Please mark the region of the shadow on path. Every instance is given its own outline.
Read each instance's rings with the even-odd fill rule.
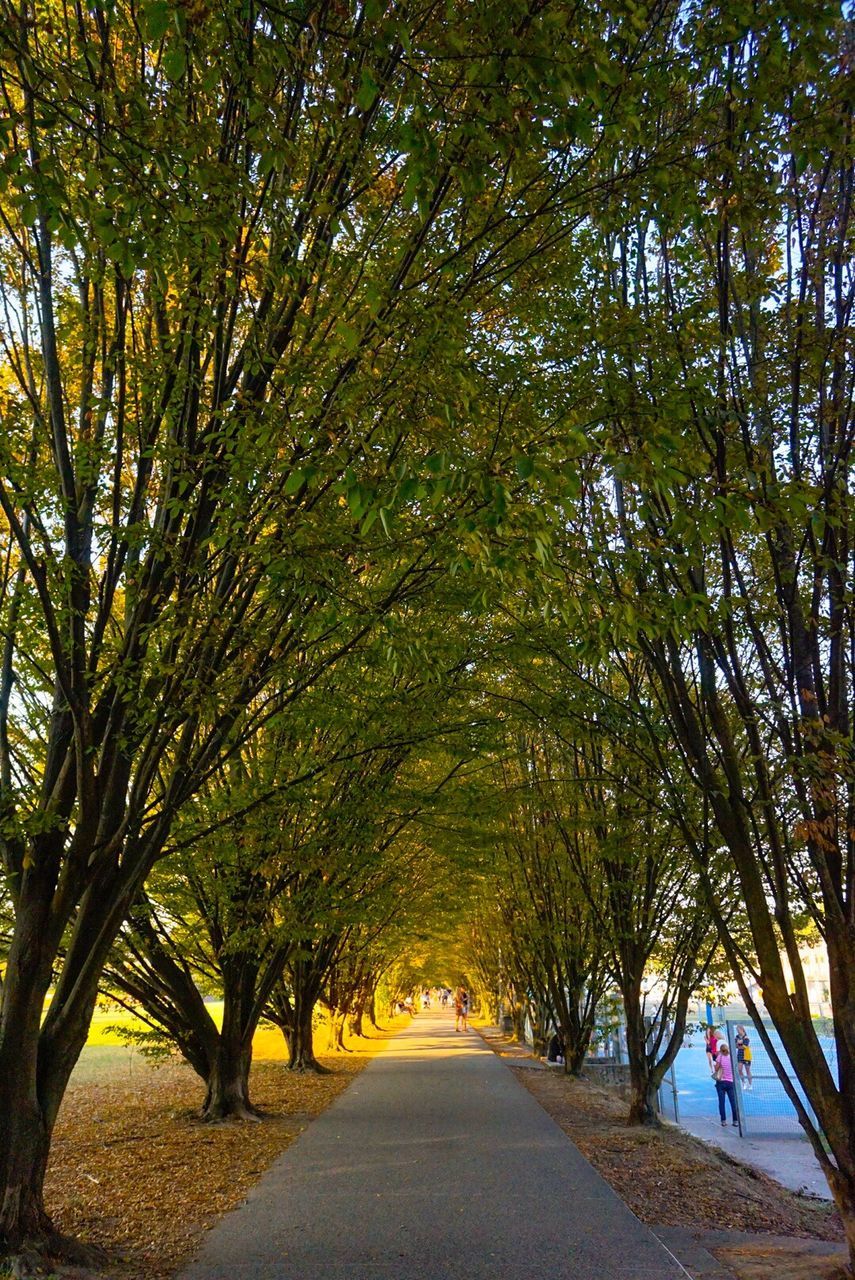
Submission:
[[[545,1112],[474,1032],[454,1032],[453,1013],[423,1013],[386,1045],[348,1089],[275,1163],[239,1209],[226,1216],[207,1236],[199,1255],[178,1280],[488,1280],[684,1280],[687,1274],[649,1229],[641,1224]]]

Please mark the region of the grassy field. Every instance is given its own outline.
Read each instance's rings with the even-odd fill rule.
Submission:
[[[111,1078],[131,1080],[147,1069],[147,1062],[139,1051],[123,1042],[120,1029],[145,1030],[144,1024],[125,1010],[112,1007],[98,1007],[93,1018],[87,1043],[71,1079],[78,1085]],[[256,1033],[253,1045],[253,1061],[258,1062],[281,1062],[287,1060],[287,1048],[282,1033],[275,1027],[264,1025]],[[316,1052],[325,1051],[327,1023],[321,1015],[318,1020],[316,1032]],[[222,1017],[222,1002],[212,1002],[207,1006],[216,1024],[220,1025]]]

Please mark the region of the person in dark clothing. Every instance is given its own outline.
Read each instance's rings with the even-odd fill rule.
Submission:
[[[560,1030],[556,1030],[549,1041],[547,1049],[547,1062],[557,1064],[563,1064],[565,1060],[565,1043],[561,1034]]]

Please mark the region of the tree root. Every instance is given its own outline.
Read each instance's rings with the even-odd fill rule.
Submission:
[[[105,1280],[105,1268],[108,1262],[108,1256],[105,1251],[95,1246],[86,1245],[72,1237],[65,1236],[56,1231],[50,1231],[43,1239],[28,1241],[0,1261],[0,1265],[12,1280]]]
[[[223,1124],[231,1122],[242,1123],[261,1123],[265,1117],[263,1113],[248,1105],[237,1108],[231,1108],[226,1112],[222,1114],[202,1112],[200,1116],[201,1121],[206,1124]]]
[[[296,1074],[313,1074],[317,1075],[332,1074],[331,1069],[321,1065],[320,1063],[299,1063],[292,1065],[290,1063],[287,1069]]]

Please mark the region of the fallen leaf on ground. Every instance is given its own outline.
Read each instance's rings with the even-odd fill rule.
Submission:
[[[529,1090],[641,1220],[649,1224],[708,1229],[729,1229],[839,1241],[844,1239],[840,1219],[830,1203],[794,1194],[761,1172],[752,1169],[673,1126],[651,1129],[626,1126],[627,1104],[616,1091],[562,1074],[521,1070],[508,1063],[522,1084]]]
[[[283,1062],[258,1062],[251,1071],[251,1097],[266,1117],[261,1123],[203,1123],[198,1117],[204,1094],[202,1083],[189,1067],[179,1061],[137,1067],[132,1076],[70,1085],[58,1120],[46,1184],[46,1203],[61,1231],[104,1248],[109,1255],[109,1280],[166,1280],[196,1248],[202,1235],[225,1212],[239,1204],[262,1173],[317,1114],[324,1110],[366,1065],[386,1036],[351,1042],[356,1051],[318,1059],[332,1074],[291,1074]]]

